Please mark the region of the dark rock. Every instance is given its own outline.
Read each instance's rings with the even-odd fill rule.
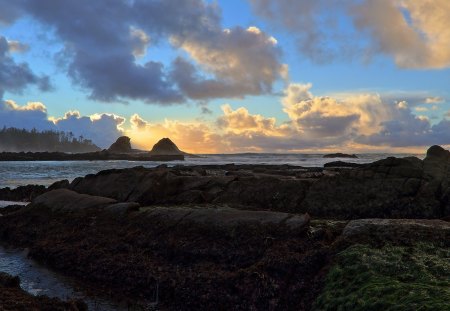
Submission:
[[[169,310],[245,309],[249,308],[263,310],[272,309],[274,298],[281,309],[309,309],[322,285],[316,276],[328,264],[329,252],[328,246],[335,239],[324,240],[319,237],[308,238],[309,216],[265,211],[248,211],[219,206],[188,207],[184,206],[156,207],[142,207],[137,211],[117,217],[107,211],[114,205],[97,208],[58,210],[42,205],[22,211],[21,215],[13,214],[0,218],[0,236],[3,241],[30,248],[30,256],[38,260],[43,260],[67,274],[86,280],[91,284],[102,286],[111,293],[121,293],[132,300],[138,297],[152,299],[159,293],[158,309]],[[68,195],[64,201],[74,200],[74,196],[63,190],[57,190]]]
[[[432,183],[423,177],[424,162],[416,158],[397,158],[391,157],[373,163],[363,167],[343,172],[336,176],[321,178],[309,188],[304,203],[304,210],[315,216],[353,219],[358,218],[438,218],[442,216],[442,209],[440,200],[432,191],[426,196],[424,190]]]
[[[82,153],[72,154],[57,152],[38,152],[18,153],[4,152],[0,153],[0,161],[101,161],[114,160],[137,161],[167,161],[184,160],[184,155],[152,155],[147,152],[133,150],[127,153],[117,153],[104,150],[100,152]]]
[[[365,164],[354,163],[339,161],[333,161],[335,162],[331,162],[324,164],[324,167],[328,168],[331,167],[342,167],[347,168],[363,167],[364,165]]]
[[[406,244],[413,244],[419,241],[423,241],[443,243],[450,247],[450,223],[440,220],[397,219],[362,219],[350,221],[344,229],[342,238],[346,240],[354,240],[360,243],[363,241],[369,241],[373,243],[376,240],[384,243],[389,241],[390,242]]]
[[[98,196],[92,196],[84,194],[79,194],[75,192],[71,191],[67,189],[60,189],[48,192],[40,196],[33,200],[32,206],[41,206],[49,208],[55,211],[59,210],[61,211],[80,210],[93,208],[98,207],[102,207],[116,203],[118,201],[111,199]]]
[[[16,276],[15,277],[2,272],[0,272],[0,287],[13,288],[20,288],[20,278]]]
[[[130,138],[126,136],[121,136],[123,137],[119,137],[108,149],[108,152],[114,153],[118,153],[120,154],[125,153],[129,153],[133,152],[130,141],[132,140]]]
[[[150,154],[155,155],[181,155],[185,154],[181,151],[179,149],[169,138],[164,138],[160,140],[155,144],[150,152]]]
[[[36,197],[46,192],[46,187],[41,185],[29,185],[25,186],[20,186],[16,188],[12,189],[8,187],[0,189],[0,200],[8,201],[29,202],[33,200]]]
[[[20,280],[18,276],[14,277],[5,273],[0,272],[0,310],[34,310],[69,311],[87,311],[88,309],[86,304],[80,300],[76,300],[62,301],[56,298],[51,298],[42,295],[38,296],[34,296],[26,292],[20,288]]]
[[[337,153],[333,153],[331,154],[327,154],[322,157],[324,158],[358,158],[357,155],[353,154]]]
[[[54,183],[47,188],[47,191],[50,191],[60,189],[65,189],[69,188],[70,184],[71,183],[67,180],[62,180]]]

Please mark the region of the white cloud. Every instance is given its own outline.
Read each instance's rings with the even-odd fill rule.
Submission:
[[[36,129],[40,131],[45,130],[50,130],[72,132],[75,137],[83,136],[85,138],[93,140],[93,142],[103,148],[107,147],[119,137],[123,132],[122,126],[126,120],[119,116],[112,114],[96,114],[89,116],[83,116],[77,111],[68,111],[62,118],[55,118],[48,115],[46,106],[42,103],[38,102],[30,102],[24,105],[20,105],[13,101],[9,100],[5,101],[0,101],[0,127],[12,127],[29,130]]]

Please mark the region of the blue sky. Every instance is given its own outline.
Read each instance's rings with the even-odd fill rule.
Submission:
[[[290,0],[164,1],[98,1],[42,0],[39,6],[31,0],[12,1],[0,0],[0,39],[5,43],[0,58],[0,126],[35,127],[70,130],[88,137],[96,137],[99,145],[106,146],[118,135],[129,135],[136,146],[147,148],[163,136],[169,136],[185,149],[194,152],[302,152],[343,149],[351,151],[419,151],[431,144],[450,145],[450,126],[447,117],[450,107],[450,24],[450,5],[446,0],[404,1],[391,0],[369,1],[349,1],[345,4],[323,1]],[[108,133],[105,140],[99,138],[98,131]],[[28,105],[32,101],[43,105]],[[66,115],[70,110],[78,113]]]

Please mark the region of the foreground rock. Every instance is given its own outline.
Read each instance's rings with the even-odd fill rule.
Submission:
[[[105,171],[74,180],[68,188],[77,192],[113,198],[119,201],[133,201],[144,205],[189,203],[198,204],[227,204],[237,208],[269,210],[296,213],[308,213],[314,217],[342,219],[373,218],[443,218],[450,215],[450,159],[448,152],[439,147],[432,147],[430,152],[423,161],[417,158],[389,158],[351,169],[324,169],[318,170],[281,166],[222,166],[184,167],[148,169],[140,168]]]
[[[382,242],[400,243],[404,245],[409,244],[413,244],[419,241],[433,243],[437,243],[443,246],[450,247],[450,223],[445,221],[437,220],[398,219],[363,219],[359,220],[354,220],[349,222],[344,229],[342,236],[346,241],[353,240],[360,242],[363,240],[369,241],[373,243],[377,241]]]
[[[322,234],[307,235],[309,216],[260,211],[246,211],[217,206],[205,207],[121,207],[113,200],[76,194],[67,190],[56,190],[37,198],[32,205],[0,218],[0,236],[4,242],[12,243],[18,247],[29,247],[31,256],[69,274],[132,297],[142,297],[152,300],[158,292],[161,309],[259,309],[272,310],[276,308],[287,309],[309,309],[320,288],[323,275],[319,272],[327,265],[330,252],[329,246],[334,238],[334,232],[322,229]]]
[[[87,310],[86,304],[81,301],[72,301],[64,302],[58,299],[45,296],[33,296],[27,293],[20,288],[20,279],[17,277],[13,277],[4,273],[0,272],[0,310],[9,311],[17,311],[21,310],[25,311],[32,310],[41,310],[64,311],[83,311]]]
[[[20,186],[14,189],[8,187],[0,189],[0,200],[7,201],[25,202],[29,202],[38,196],[46,192],[47,190],[45,186],[37,185],[30,185],[26,186]]]
[[[334,161],[324,164],[325,169],[326,168],[333,167],[343,167],[350,168],[363,167],[366,165],[364,164],[355,163],[340,161]]]

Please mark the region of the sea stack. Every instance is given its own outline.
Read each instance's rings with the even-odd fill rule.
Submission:
[[[150,155],[156,159],[161,158],[161,161],[168,160],[166,159],[177,160],[184,160],[184,156],[186,153],[182,151],[168,138],[164,138],[160,140],[155,144],[150,152]]]
[[[133,151],[131,147],[130,138],[126,136],[122,136],[117,139],[115,143],[114,143],[109,147],[108,151],[112,153],[121,153],[119,154],[128,153],[132,153]]]
[[[150,154],[155,155],[184,155],[185,153],[180,150],[169,138],[164,138],[160,140],[155,144],[150,152]]]

